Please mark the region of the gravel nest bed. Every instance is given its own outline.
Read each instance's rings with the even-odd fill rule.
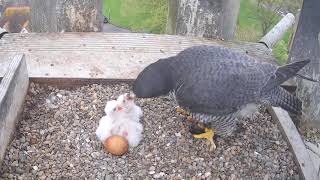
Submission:
[[[155,178],[170,179],[298,179],[298,170],[288,146],[283,138],[275,121],[265,112],[259,114],[257,118],[243,120],[238,124],[240,130],[234,136],[223,139],[218,138],[216,142],[217,148],[214,152],[210,153],[204,140],[194,139],[189,132],[189,125],[185,118],[176,113],[173,104],[166,97],[147,99],[137,99],[137,104],[141,106],[144,112],[142,121],[144,128],[144,138],[138,147],[131,149],[125,156],[117,157],[104,152],[102,144],[96,139],[95,132],[100,118],[104,115],[103,110],[106,102],[129,90],[128,84],[98,85],[84,86],[70,90],[38,85],[31,83],[26,99],[24,111],[12,141],[7,150],[4,161],[0,169],[0,178],[5,179],[106,179],[113,177],[120,179],[151,179]]]
[[[319,144],[320,146],[320,129],[315,128],[317,127],[312,127],[303,125],[299,125],[301,126],[298,126],[298,129],[303,140],[314,143],[315,144]]]

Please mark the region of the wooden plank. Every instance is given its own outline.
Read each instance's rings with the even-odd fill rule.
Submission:
[[[103,21],[102,6],[102,0],[44,0],[30,0],[31,12],[31,22],[32,32],[98,32],[102,30]]]
[[[26,62],[23,55],[16,55],[11,61],[6,73],[2,79],[0,83],[0,165],[4,157],[6,148],[10,141],[13,132],[15,128],[15,124],[23,108],[23,103],[28,89],[29,81],[27,71]]]
[[[319,11],[320,7],[320,0],[304,0],[301,8],[300,15],[295,34],[289,54],[289,58],[288,59],[289,63],[296,62],[307,59],[312,61],[302,69],[299,73],[300,74],[313,79],[320,79],[320,46],[319,42],[317,38],[320,31],[320,15]],[[297,95],[300,99],[304,99],[303,104],[304,109],[303,110],[305,115],[304,118],[305,119],[304,123],[307,125],[314,126],[319,129],[320,125],[320,87],[320,83],[315,83],[298,78],[296,79],[297,89]]]
[[[9,66],[10,59],[11,60],[12,60],[14,56],[14,54],[13,54],[10,56],[0,57],[0,78],[4,77],[5,72],[6,73]]]
[[[30,82],[32,82],[45,85],[55,86],[61,88],[80,87],[78,86],[97,84],[112,84],[125,83],[131,85],[133,84],[134,80],[132,79],[110,79],[92,78],[29,78]]]
[[[320,162],[319,155],[310,150],[308,150],[310,156],[313,162],[314,166],[315,167],[318,178],[319,180],[320,178]]]
[[[271,107],[268,109],[273,119],[277,120],[282,130],[282,133],[289,143],[293,153],[298,163],[301,178],[305,179],[306,180],[318,180],[317,173],[308,151],[305,146],[305,145],[298,132],[296,127],[292,121],[288,113],[284,110],[280,108],[276,107]]]
[[[319,155],[319,159],[320,157],[320,147],[317,145],[313,143],[306,141],[305,140],[305,144],[307,148],[308,149],[309,149],[314,152],[314,153]]]
[[[43,0],[31,0],[30,3],[31,10],[30,14],[31,20],[31,26],[32,32],[57,32],[58,24],[57,22],[56,9],[57,0],[49,0],[51,1]]]
[[[233,40],[236,29],[237,23],[237,19],[240,7],[240,0],[177,0],[169,0],[168,20],[167,27],[168,33],[172,33],[182,35],[194,36],[201,37],[207,37],[216,39],[220,39]]]
[[[320,178],[320,147],[318,147],[314,144],[310,142],[305,141],[305,144],[310,156],[315,168],[318,178],[319,180]]]
[[[189,37],[170,35],[142,34],[138,33],[78,33],[44,33],[8,34],[0,40],[0,63],[5,60],[1,58],[16,53],[25,53],[27,62],[29,75],[32,78],[58,78],[62,79],[66,78],[85,79],[111,79],[116,80],[131,79],[135,79],[142,69],[151,63],[159,59],[175,55],[186,48],[196,45],[206,44],[209,45],[218,45],[232,48],[257,58],[259,60],[274,63],[275,65],[275,60],[271,52],[262,43],[242,42],[231,42],[211,40],[203,38]]]
[[[308,151],[314,165],[317,175],[318,179],[320,179],[320,160],[318,155],[313,152],[309,150]]]

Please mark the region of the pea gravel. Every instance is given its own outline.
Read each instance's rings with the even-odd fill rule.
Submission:
[[[99,85],[93,85],[70,89],[60,89],[31,83],[26,100],[22,118],[19,122],[13,139],[7,150],[4,161],[0,167],[0,179],[128,179],[225,179],[298,179],[298,170],[287,144],[284,140],[276,123],[267,113],[262,112],[255,118],[243,120],[238,124],[239,128],[234,136],[223,139],[218,138],[216,142],[218,148],[210,154],[205,141],[194,139],[188,131],[189,125],[185,118],[176,113],[173,105],[167,97],[147,99],[137,99],[137,104],[141,106],[144,112],[142,122],[144,126],[144,138],[138,147],[130,149],[129,153],[121,157],[116,157],[104,152],[102,144],[96,139],[95,132],[100,118],[104,115],[103,110],[107,100],[114,99],[119,95],[130,90],[128,84]]]

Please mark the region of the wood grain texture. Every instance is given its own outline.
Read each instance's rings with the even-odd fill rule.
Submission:
[[[169,5],[168,15],[167,32],[171,34],[185,35],[192,36],[212,38],[219,39],[233,40],[236,28],[237,23],[237,19],[240,7],[240,1],[238,0],[175,0],[170,0]]]
[[[15,53],[24,53],[26,57],[28,68],[30,78],[59,78],[63,79],[67,78],[82,79],[107,79],[118,80],[135,79],[137,76],[147,65],[160,59],[175,55],[186,48],[196,45],[200,45],[204,44],[211,45],[219,45],[232,48],[257,58],[257,60],[269,62],[275,64],[275,60],[271,53],[263,44],[247,42],[234,42],[218,41],[201,38],[170,35],[142,34],[137,33],[29,33],[25,34],[8,34],[0,40],[0,62],[6,61],[2,57],[10,56]],[[0,67],[0,77],[2,73]]]
[[[30,0],[31,9],[31,20],[32,32],[94,32],[98,32],[102,30],[103,21],[102,6],[102,0]]]
[[[11,58],[7,71],[2,79],[0,83],[0,146],[0,165],[2,161],[5,153],[5,151],[7,146],[10,140],[15,128],[15,124],[23,108],[23,104],[25,97],[28,88],[29,82],[27,71],[26,62],[23,55],[16,55],[12,60]]]
[[[32,9],[30,14],[31,16],[31,26],[32,32],[57,32],[58,30],[57,22],[56,9],[57,0],[31,0],[30,3],[31,9]]]
[[[317,145],[307,141],[305,141],[305,144],[308,151],[313,162],[317,175],[319,178],[320,180],[320,148],[318,143],[318,147]]]
[[[276,107],[270,107],[268,109],[273,119],[277,121],[279,124],[281,128],[283,136],[286,138],[289,143],[295,158],[296,158],[296,162],[298,162],[298,166],[300,171],[300,177],[306,180],[318,180],[317,172],[314,166],[313,162],[305,145],[296,127],[292,121],[288,113],[284,110],[280,108]]]
[[[318,35],[320,31],[320,15],[319,11],[320,7],[320,0],[304,0],[303,3],[297,27],[293,41],[291,47],[288,60],[290,63],[308,59],[312,61],[302,69],[299,74],[309,77],[316,80],[320,80],[320,46],[318,38]],[[309,125],[314,126],[320,129],[320,83],[315,83],[298,78],[296,79],[297,89],[297,96],[303,100],[304,111],[305,115],[305,122]]]

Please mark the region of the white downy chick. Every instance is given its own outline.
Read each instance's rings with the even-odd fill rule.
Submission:
[[[142,117],[142,112],[141,108],[134,103],[134,96],[127,93],[119,96],[116,100],[108,101],[106,105],[104,110],[107,115],[103,117],[100,121],[100,123],[96,133],[99,139],[102,141],[112,135],[119,135],[125,137],[128,141],[130,147],[136,147],[140,142],[142,138],[142,134],[143,128],[142,124],[139,122],[141,115]],[[100,126],[101,123],[101,128]]]
[[[100,119],[98,128],[97,128],[95,133],[96,133],[97,138],[102,142],[106,140],[107,138],[111,136],[112,123],[112,119],[108,116],[104,116]]]
[[[141,117],[142,117],[143,113],[140,107],[136,105],[134,101],[135,97],[135,95],[133,94],[126,93],[121,95],[117,98],[117,100],[121,105],[124,109],[125,110],[125,114],[127,117],[128,118],[133,120],[139,122]]]
[[[111,131],[112,131],[112,134],[116,134],[125,137],[128,141],[130,147],[136,147],[140,142],[142,138],[142,135],[143,127],[141,123],[133,120],[127,119],[123,118],[125,119],[120,119],[124,121],[122,121],[118,123],[117,124]]]
[[[121,116],[121,111],[120,113],[121,108],[116,100],[110,100],[112,101],[108,101],[105,108],[106,115],[101,118],[99,122],[99,125],[96,131],[96,135],[101,142],[102,140],[102,142],[112,135],[112,129],[115,128],[115,127]]]
[[[140,142],[142,138],[142,134],[143,128],[142,124],[139,122],[142,115],[143,114],[141,108],[134,103],[135,96],[132,94],[127,93],[120,95],[117,99],[117,101],[123,109],[122,110],[123,114],[121,114],[121,119],[117,124],[117,128],[112,129],[113,133],[126,137],[129,143],[130,148],[131,147],[136,147]]]

